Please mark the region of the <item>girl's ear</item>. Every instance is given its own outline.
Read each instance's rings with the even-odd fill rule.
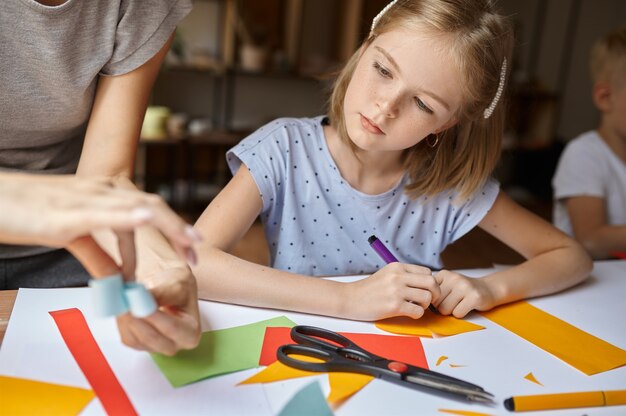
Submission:
[[[458,122],[458,118],[456,117],[457,116],[453,117],[447,122],[442,126],[435,131],[434,130],[433,134],[437,134],[442,132],[452,127]]]
[[[594,85],[592,95],[594,103],[598,109],[602,112],[606,112],[610,110],[610,101],[611,93],[610,86],[605,83],[598,83]]]

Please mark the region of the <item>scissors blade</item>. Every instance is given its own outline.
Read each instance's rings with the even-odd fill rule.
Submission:
[[[429,387],[437,390],[459,395],[463,395],[467,400],[486,403],[494,403],[494,395],[485,391],[480,387],[474,388],[469,388],[463,385],[453,383],[449,381],[443,381],[422,376],[406,375],[404,378],[406,381],[426,387]]]

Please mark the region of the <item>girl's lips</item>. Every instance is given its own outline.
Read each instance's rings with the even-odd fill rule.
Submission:
[[[361,124],[364,129],[369,132],[376,135],[383,135],[384,133],[380,128],[366,117],[361,114],[360,117]]]

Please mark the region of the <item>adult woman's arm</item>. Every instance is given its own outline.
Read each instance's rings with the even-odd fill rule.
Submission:
[[[133,188],[132,182],[123,180],[132,178],[134,171],[134,162],[143,119],[153,84],[172,40],[172,35],[158,53],[141,66],[126,74],[114,76],[101,76],[98,82],[95,99],[77,172],[77,176],[107,176],[121,182],[121,186]],[[131,263],[122,265],[126,277],[133,272],[136,278],[152,290],[160,306],[184,312],[194,317],[195,321],[181,320],[180,325],[190,333],[190,338],[199,339],[200,327],[195,280],[185,261],[181,261],[169,244],[154,227],[147,226],[137,230],[134,236],[122,233],[116,236],[109,232],[100,232],[93,235],[99,243],[119,264],[124,259],[135,258],[132,250],[136,248],[137,267]],[[193,251],[189,251],[187,261],[195,262]],[[146,336],[157,336],[160,334],[150,333],[146,328]],[[177,317],[177,312],[172,312],[173,317]]]

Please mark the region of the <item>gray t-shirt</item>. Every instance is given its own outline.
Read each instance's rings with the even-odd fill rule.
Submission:
[[[311,275],[361,274],[374,272],[385,265],[368,244],[368,237],[375,234],[401,262],[425,265],[437,270],[442,266],[440,256],[445,247],[469,231],[481,221],[493,204],[499,191],[499,185],[491,179],[472,198],[453,204],[456,195],[452,192],[445,192],[432,197],[421,197],[413,200],[403,191],[408,182],[407,174],[393,189],[378,195],[367,195],[353,188],[341,175],[328,149],[323,132],[322,117],[297,119],[282,118],[263,126],[228,152],[227,160],[232,173],[236,172],[243,163],[248,167],[258,187],[263,203],[261,216],[270,250],[272,266],[279,269]]]
[[[60,6],[45,6],[34,0],[14,0],[3,2],[0,14],[0,170],[53,174],[74,173],[77,167],[99,75],[112,76],[128,73],[145,63],[161,49],[179,21],[191,10],[191,0],[68,0]],[[18,257],[44,251],[38,248],[0,246],[0,258]]]

